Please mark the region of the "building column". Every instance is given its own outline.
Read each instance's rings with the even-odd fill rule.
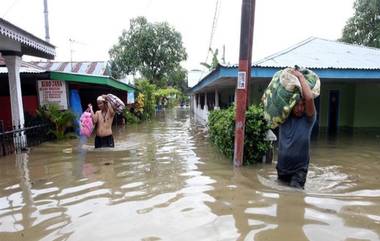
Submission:
[[[190,112],[194,112],[194,95],[191,95],[190,98]]]
[[[198,106],[197,104],[198,109],[201,109],[201,96],[199,92],[198,95]]]
[[[25,121],[24,116],[24,107],[22,101],[21,82],[20,77],[21,57],[16,54],[6,55],[2,54],[2,56],[8,69],[9,94],[11,101],[12,125],[16,127],[15,129],[24,128]],[[23,150],[27,145],[25,133],[22,131],[21,133],[16,135],[13,139],[16,148],[16,152]]]
[[[192,95],[192,112],[195,113],[197,108],[197,106],[196,95]]]
[[[219,110],[220,109],[219,104],[219,96],[218,91],[219,90],[215,89],[215,105],[214,109],[217,110]]]
[[[207,92],[205,92],[204,97],[204,103],[205,101],[203,112],[203,118],[207,123],[208,115],[208,106],[207,102],[208,104],[207,97]]]
[[[204,105],[204,110],[208,111],[208,108],[207,101],[208,103],[207,98],[207,91],[204,96],[205,96],[204,99],[205,104]]]
[[[2,55],[5,61],[8,71],[8,76],[9,88],[11,107],[12,121],[12,125],[14,126],[23,128],[25,123],[22,97],[21,82],[20,77],[21,57],[16,55]],[[23,133],[21,137],[22,142],[26,145],[26,138]]]

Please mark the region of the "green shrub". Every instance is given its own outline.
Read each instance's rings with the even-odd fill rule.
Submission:
[[[178,90],[174,88],[170,87],[166,88],[157,89],[154,94],[155,94],[156,103],[159,104],[163,104],[162,101],[164,97],[167,101],[165,106],[162,107],[172,108],[178,105],[179,104],[179,100],[182,95],[182,93]]]
[[[53,124],[51,129],[48,134],[52,134],[59,140],[75,137],[74,133],[69,133],[67,132],[68,128],[72,127],[74,123],[76,117],[74,113],[72,111],[68,110],[60,110],[59,106],[56,104],[50,104],[39,108],[37,111],[37,114],[39,117],[47,119]]]
[[[263,110],[261,106],[257,106],[251,105],[246,112],[245,140],[244,145],[244,158],[243,163],[244,165],[251,164],[261,161],[262,158],[271,147],[270,142],[264,141],[268,127],[263,114]],[[234,146],[235,122],[235,111],[234,107],[222,110],[215,110],[211,112],[208,119],[209,133],[211,141],[219,148],[224,155],[231,159],[233,158]]]
[[[156,86],[154,84],[150,84],[148,80],[138,80],[136,83],[136,87],[140,90],[143,95],[143,101],[144,101],[142,117],[143,120],[147,120],[151,119],[155,112],[155,96],[154,94],[156,90]]]
[[[123,115],[125,119],[127,124],[133,124],[140,123],[141,121],[135,114],[131,112],[127,109],[125,109],[123,113]]]

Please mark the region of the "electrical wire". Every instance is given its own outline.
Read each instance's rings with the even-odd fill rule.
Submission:
[[[4,13],[2,16],[2,18],[4,18],[16,4],[16,3],[20,1],[18,0],[14,0],[12,3]]]
[[[219,16],[220,10],[221,0],[216,0],[216,2],[214,14],[213,20],[212,27],[210,35],[209,44],[207,51],[207,53],[205,63],[207,63],[211,47],[212,47],[212,44],[216,29]]]

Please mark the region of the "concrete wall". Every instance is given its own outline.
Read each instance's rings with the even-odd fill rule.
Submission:
[[[329,103],[329,94],[331,90],[339,90],[339,127],[356,127],[360,128],[365,127],[380,127],[380,110],[379,106],[380,100],[380,84],[374,83],[332,83],[324,84],[322,79],[320,107],[320,127],[327,127],[328,123]]]
[[[335,90],[339,91],[339,106],[338,123],[339,127],[353,127],[353,119],[355,112],[354,106],[355,100],[355,85],[347,83],[323,83],[323,79],[321,85],[320,105],[319,118],[319,123],[321,127],[328,127],[329,99],[329,95],[330,91]]]
[[[231,105],[234,100],[235,90],[234,88],[229,88],[231,89],[222,89],[218,90],[220,95],[219,104],[221,108],[225,108]]]
[[[261,98],[270,81],[269,79],[268,81],[264,82],[262,81],[258,83],[253,83],[255,84],[250,85],[249,94],[250,97],[249,98],[250,104],[254,104],[256,105],[260,103],[261,103]]]
[[[368,83],[366,84],[356,84],[356,93],[354,107],[355,105],[355,114],[353,120],[355,127],[380,127],[380,83]]]

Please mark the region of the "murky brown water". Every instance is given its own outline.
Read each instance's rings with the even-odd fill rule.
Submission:
[[[315,241],[338,240],[380,240],[380,136],[373,135],[357,136],[353,138],[343,137],[338,140],[328,140],[322,137],[312,145],[312,163],[305,191],[297,191],[277,184],[274,165],[260,165],[236,169],[208,142],[202,129],[193,124],[187,111],[179,110],[160,117],[154,122],[121,130],[114,134],[117,146],[114,150],[93,150],[90,145],[78,150],[79,141],[47,143],[35,148],[28,154],[0,158],[0,241],[25,240],[208,240],[309,240]]]

